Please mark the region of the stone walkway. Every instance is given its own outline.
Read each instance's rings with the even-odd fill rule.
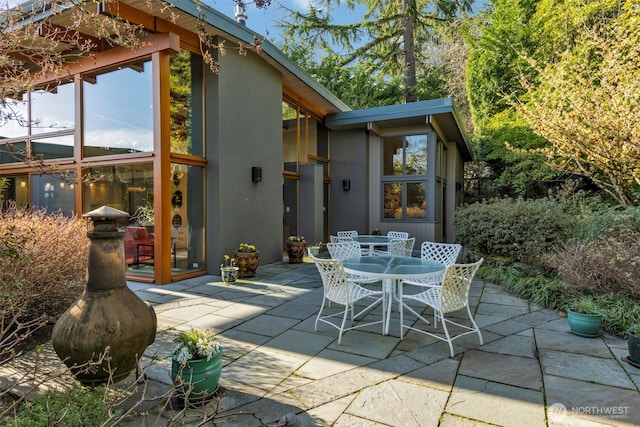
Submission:
[[[337,330],[323,325],[314,333],[314,322],[322,295],[322,283],[313,263],[260,265],[256,277],[227,285],[217,276],[207,276],[161,286],[129,282],[130,288],[154,306],[159,321],[156,341],[146,350],[143,365],[147,367],[144,386],[147,400],[135,408],[139,415],[123,424],[128,426],[175,425],[246,426],[281,425],[316,426],[435,426],[460,427],[486,425],[513,426],[561,426],[640,425],[640,370],[620,360],[628,354],[625,340],[606,335],[592,339],[571,335],[565,317],[511,295],[498,286],[476,278],[472,287],[472,304],[485,341],[481,347],[473,334],[456,341],[456,358],[450,358],[447,344],[411,331],[400,341],[398,317],[391,320],[391,336],[380,335],[380,325],[344,333],[342,345],[337,345]],[[218,333],[224,348],[220,398],[200,408],[183,408],[178,398],[149,400],[149,396],[159,396],[170,390],[170,355],[177,331],[193,327],[209,327]],[[376,309],[364,321],[380,314]]]

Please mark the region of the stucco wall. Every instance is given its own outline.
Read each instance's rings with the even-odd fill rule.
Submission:
[[[207,264],[210,274],[219,274],[218,268],[225,254],[232,255],[241,241],[255,244],[261,252],[261,264],[282,260],[282,112],[281,108],[282,92],[282,83],[280,74],[267,65],[258,55],[251,53],[242,58],[233,50],[229,50],[225,56],[219,58],[220,70],[217,76],[209,72],[207,90],[207,199]],[[252,182],[251,170],[254,165],[262,168],[262,182]]]
[[[368,219],[368,204],[369,182],[367,172],[367,166],[368,148],[366,134],[364,129],[349,131],[332,131],[330,149],[331,155],[330,222],[330,233],[335,235],[337,231],[346,230],[356,230],[361,234],[367,234],[371,231],[367,229]],[[350,191],[343,191],[343,181],[346,179],[350,180]]]

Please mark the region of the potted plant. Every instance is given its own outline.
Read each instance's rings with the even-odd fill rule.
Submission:
[[[626,360],[632,365],[640,369],[640,323],[632,325],[627,331],[628,333],[628,345],[629,355]]]
[[[231,258],[230,255],[224,255],[225,263],[220,265],[221,275],[222,278],[225,283],[230,283],[235,282],[238,276],[239,267],[236,266],[236,262],[235,258]]]
[[[234,255],[236,264],[239,269],[238,274],[239,277],[250,277],[254,276],[259,264],[260,258],[260,253],[257,249],[256,246],[250,243],[242,242],[239,246]]]
[[[317,257],[320,251],[322,251],[324,248],[324,244],[323,242],[320,242],[308,247],[308,250],[309,254]]]
[[[598,309],[593,299],[586,297],[582,297],[574,302],[574,304],[567,308],[567,319],[572,333],[579,336],[586,337],[598,337],[602,322],[602,314]]]
[[[189,402],[197,402],[211,398],[218,389],[222,366],[222,347],[217,339],[209,329],[192,329],[180,333],[176,339],[178,343],[171,353],[172,367],[171,373],[173,382],[179,395]]]
[[[303,236],[299,235],[290,235],[286,243],[286,251],[289,259],[289,263],[299,263],[303,262],[304,255],[306,252],[306,241]]]

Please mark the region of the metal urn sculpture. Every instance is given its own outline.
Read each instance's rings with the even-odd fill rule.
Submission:
[[[86,233],[90,240],[87,280],[84,292],[63,314],[56,323],[52,332],[52,344],[58,356],[67,365],[78,380],[85,385],[93,386],[111,381],[117,382],[127,377],[136,366],[146,347],[154,342],[157,325],[156,315],[152,307],[143,301],[126,286],[126,266],[123,241],[124,233],[117,229],[116,220],[130,216],[125,212],[104,206],[82,216],[93,219],[93,230]]]

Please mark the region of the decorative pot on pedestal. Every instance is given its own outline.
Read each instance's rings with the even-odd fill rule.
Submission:
[[[239,267],[238,276],[242,278],[245,277],[251,277],[255,276],[256,271],[259,265],[260,259],[260,252],[256,250],[251,251],[236,251],[234,255],[236,262],[236,266]],[[245,244],[241,244],[241,247]]]
[[[286,243],[286,251],[289,259],[289,263],[302,263],[304,256],[306,252],[306,241],[302,240],[288,240]]]
[[[157,325],[156,315],[152,307],[143,301],[126,286],[126,265],[123,241],[124,233],[117,230],[116,223],[117,219],[130,216],[125,212],[104,206],[82,216],[93,219],[93,230],[86,233],[90,240],[86,287],[83,294],[66,310],[56,323],[52,332],[52,344],[57,354],[82,384],[93,386],[111,381],[117,382],[127,377],[135,367],[147,346],[154,342]],[[91,369],[84,369],[104,353],[108,347],[108,356]]]

